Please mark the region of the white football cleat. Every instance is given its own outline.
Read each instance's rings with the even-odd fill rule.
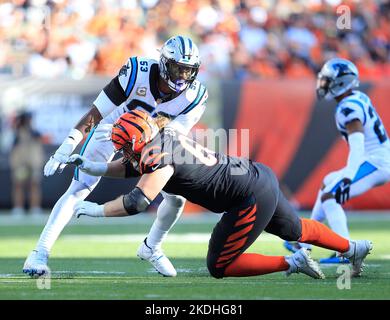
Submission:
[[[293,273],[303,273],[313,278],[318,279],[324,279],[325,276],[321,270],[319,264],[310,257],[309,251],[305,248],[302,248],[290,256],[285,257],[287,262],[291,267],[286,271],[286,275],[289,276]]]
[[[48,259],[48,255],[44,253],[33,250],[29,255],[26,260],[23,267],[23,273],[25,273],[31,276],[31,277],[36,276],[41,276],[45,274],[47,274],[51,271],[47,265]]]
[[[363,261],[373,248],[372,242],[368,240],[354,240],[356,241],[350,240],[350,246],[348,251],[341,254],[344,257],[349,259],[351,263],[352,267],[352,277],[358,277],[361,275],[364,266]]]
[[[174,267],[170,261],[161,250],[153,250],[149,247],[148,247],[146,243],[146,238],[139,248],[137,254],[137,256],[143,260],[149,261],[153,266],[157,272],[166,277],[176,277],[177,273]]]

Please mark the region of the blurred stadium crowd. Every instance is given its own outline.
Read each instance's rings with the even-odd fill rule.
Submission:
[[[314,77],[323,61],[335,55],[350,59],[356,63],[363,79],[390,76],[390,0],[341,1],[337,0],[252,0],[245,1],[233,0],[88,0],[22,0],[0,1],[0,74],[29,75],[54,78],[65,75],[75,79],[80,79],[89,73],[113,76],[130,55],[158,56],[157,48],[172,34],[185,34],[190,36],[199,44],[203,63],[201,74],[202,80],[217,77],[242,79],[247,78]],[[351,29],[336,29],[337,9],[340,5],[347,5],[351,11]]]

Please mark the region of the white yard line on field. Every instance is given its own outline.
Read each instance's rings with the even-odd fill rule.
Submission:
[[[61,239],[68,241],[80,241],[101,242],[108,243],[139,242],[144,241],[145,235],[137,234],[129,235],[107,234],[98,234],[82,235],[63,235]],[[167,236],[166,242],[183,243],[208,243],[210,237],[210,233],[196,233],[174,234],[174,233]],[[280,241],[280,239],[273,235],[264,233],[265,234],[260,235],[259,240],[264,241]]]

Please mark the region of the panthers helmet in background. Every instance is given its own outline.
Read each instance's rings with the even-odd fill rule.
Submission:
[[[198,73],[201,62],[198,48],[194,42],[189,37],[183,36],[176,36],[167,40],[160,51],[159,69],[160,75],[167,83],[171,90],[178,92],[185,90],[196,78]]]
[[[351,89],[358,87],[359,83],[359,76],[358,71],[355,65],[351,62],[345,59],[337,58],[333,58],[335,59],[328,60],[323,66],[321,70],[318,75],[316,92],[319,99],[330,100],[339,96]]]

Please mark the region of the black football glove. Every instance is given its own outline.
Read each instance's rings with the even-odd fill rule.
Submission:
[[[344,178],[339,185],[335,192],[335,198],[336,202],[342,205],[343,204],[347,201],[349,200],[350,194],[349,196],[350,191],[350,187],[352,182],[350,179],[346,178]]]

